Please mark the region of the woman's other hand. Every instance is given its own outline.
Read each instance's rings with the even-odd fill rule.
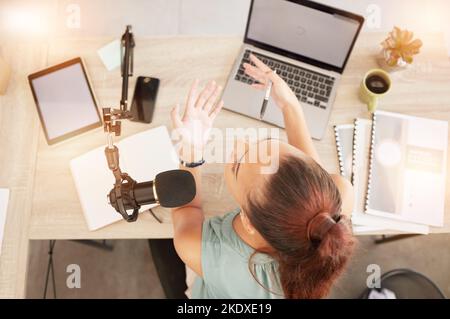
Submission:
[[[269,80],[271,80],[273,84],[272,89],[272,97],[277,105],[283,110],[287,107],[295,106],[299,105],[298,99],[283,79],[260,60],[255,56],[251,53],[250,60],[255,64],[244,63],[245,73],[258,82],[251,85],[257,89],[262,90],[266,89]]]
[[[203,151],[205,146],[208,141],[211,129],[214,121],[224,104],[222,100],[217,102],[219,96],[222,89],[214,80],[210,82],[200,91],[198,86],[199,81],[195,80],[191,88],[186,101],[184,110],[184,114],[180,117],[180,105],[178,104],[172,109],[171,116],[173,128],[181,137],[181,142],[180,157],[187,162],[193,162],[201,160],[203,156]]]

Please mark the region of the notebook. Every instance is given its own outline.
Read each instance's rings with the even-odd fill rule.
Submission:
[[[341,176],[352,182],[353,162],[354,126],[356,125],[352,124],[345,124],[343,125],[337,125],[334,127],[336,144],[337,151],[339,164],[339,168]],[[362,225],[357,225],[353,223],[352,226],[353,233],[356,235],[363,234],[380,231],[381,229],[378,227]]]
[[[444,121],[434,120],[387,112],[379,111],[373,115],[372,145],[371,149],[369,177],[369,188],[367,195],[365,208],[367,214],[398,220],[407,221],[434,226],[443,226],[444,218],[445,190],[447,162],[448,134],[448,123]]]
[[[9,197],[9,189],[0,188],[0,253],[1,255],[2,248],[2,244],[4,235],[4,231],[6,222],[6,217],[8,205]]]
[[[352,163],[352,181],[355,191],[355,198],[354,207],[357,212],[364,212],[364,207],[366,196],[367,184],[369,169],[369,161],[368,161],[370,149],[371,133],[372,123],[370,120],[362,119],[356,119],[354,123],[354,145]]]
[[[352,174],[352,182],[355,192],[354,210],[352,214],[352,225],[371,227],[371,231],[393,230],[398,232],[427,234],[430,231],[428,226],[385,218],[380,216],[375,216],[365,213],[365,206],[367,194],[369,174],[369,165],[370,149],[372,133],[372,121],[364,119],[356,119],[354,126],[354,138]],[[354,233],[361,227],[354,227]]]
[[[113,223],[123,218],[108,204],[107,195],[114,185],[114,177],[108,167],[104,152],[105,147],[102,146],[70,161],[70,167],[86,222],[89,230],[95,230]],[[165,125],[125,138],[116,144],[119,149],[120,166],[122,171],[127,173],[138,182],[150,181],[160,172],[168,170],[177,169],[180,164]],[[155,207],[155,203],[141,209]]]
[[[342,176],[350,181],[352,180],[352,163],[354,127],[354,124],[346,124],[344,125],[337,125],[334,127],[337,152],[339,164],[339,168],[341,176]]]

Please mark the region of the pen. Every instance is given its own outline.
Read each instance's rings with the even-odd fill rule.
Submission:
[[[273,84],[271,80],[269,80],[267,89],[266,90],[264,98],[261,109],[260,114],[260,120],[262,120],[264,116],[267,106],[271,94],[272,84]],[[274,72],[276,72],[275,70]]]

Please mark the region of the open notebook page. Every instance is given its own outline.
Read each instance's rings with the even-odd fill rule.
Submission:
[[[72,173],[83,211],[89,230],[95,230],[115,222],[122,219],[121,215],[114,210],[115,209],[108,204],[107,195],[113,187],[114,179],[112,172],[108,168],[104,152],[105,147],[102,146],[72,160],[70,164]],[[178,160],[167,130],[165,126],[161,126],[126,138],[115,145],[119,148],[120,164],[121,170],[127,173],[138,182],[150,181],[160,172],[178,168]],[[155,206],[157,205],[150,205],[141,209]]]

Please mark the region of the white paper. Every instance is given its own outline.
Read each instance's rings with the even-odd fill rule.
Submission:
[[[121,56],[120,51],[121,49],[119,40],[114,40],[108,44],[98,50],[97,52],[100,58],[107,69],[109,71],[111,71],[120,66],[121,60]]]
[[[375,216],[363,213],[353,212],[351,220],[352,220],[352,224],[360,226],[367,226],[374,227],[378,228],[377,232],[382,233],[384,231],[394,231],[404,233],[425,234],[429,234],[429,228],[427,225],[411,223],[377,216]]]
[[[369,157],[371,134],[372,122],[364,119],[356,119],[355,122],[354,145],[353,151],[354,153],[353,157],[352,176],[352,183],[355,189],[355,197],[354,208],[356,212],[360,213],[364,212],[364,207],[366,196],[368,178],[369,168]]]
[[[349,181],[352,182],[352,175],[353,167],[352,169],[353,148],[354,124],[347,125],[336,125],[335,130],[336,143],[338,154],[340,170],[340,174]]]
[[[100,147],[72,160],[70,164],[72,173],[82,207],[89,230],[95,230],[115,222],[122,219],[121,215],[115,211],[113,207],[108,204],[107,195],[113,187],[114,182],[114,178],[112,173],[108,167],[104,152],[105,147]],[[153,180],[157,174],[161,172],[178,168],[179,162],[165,125],[156,128],[140,133],[124,139],[115,145],[119,148],[120,165],[121,171],[128,173],[136,182],[141,182]],[[157,205],[150,205],[141,209],[141,210]]]
[[[443,227],[445,196],[448,137],[448,122],[379,111],[376,114],[376,126],[372,159],[372,179],[368,202],[367,214],[439,227]]]
[[[372,233],[377,232],[377,233],[382,230],[384,230],[377,227],[370,226],[366,226],[354,225],[354,223],[352,226],[352,230],[354,235],[363,235],[367,233]]]
[[[390,230],[410,233],[429,234],[429,227],[425,225],[395,220],[378,216],[369,215],[365,213],[365,201],[367,188],[369,165],[369,151],[371,139],[371,131],[372,121],[361,119],[357,119],[355,123],[355,131],[353,172],[352,176],[355,193],[355,197],[354,210],[352,214],[352,224],[360,226],[368,226],[377,228],[380,233],[384,230]]]
[[[4,231],[6,222],[6,217],[8,205],[9,195],[9,190],[7,189],[0,189],[0,253],[1,255],[2,248],[2,244],[4,235]]]

